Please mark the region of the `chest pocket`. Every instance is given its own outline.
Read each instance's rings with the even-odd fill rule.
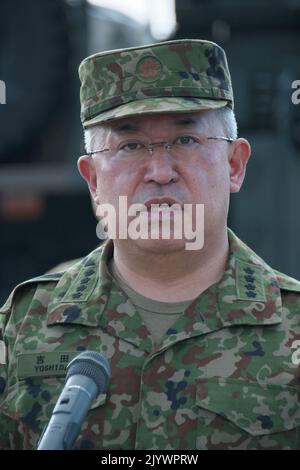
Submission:
[[[48,422],[52,414],[53,409],[64,386],[65,382],[65,377],[54,377],[40,378],[29,378],[19,381],[8,389],[5,397],[0,406],[0,411],[2,415],[1,419],[6,421],[7,427],[12,433],[10,441],[14,443],[14,447],[21,449],[35,449],[40,436],[45,426]],[[93,402],[88,413],[88,419],[92,412],[91,410],[102,413],[103,406],[106,401],[106,394],[101,394]],[[87,423],[84,422],[82,428],[83,432],[81,438],[89,440],[88,434]]]
[[[276,385],[261,386],[256,383],[231,379],[215,378],[198,382],[196,404],[199,412],[196,449],[299,449],[300,408],[298,388]]]

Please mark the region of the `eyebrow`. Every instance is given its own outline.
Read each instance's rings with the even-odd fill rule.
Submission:
[[[132,132],[140,130],[139,126],[131,123],[124,123],[114,128],[114,131],[122,133],[128,132]],[[176,120],[174,123],[177,126],[181,126],[194,125],[198,122],[197,121],[191,117],[184,117]]]
[[[136,131],[138,130],[138,126],[135,125],[130,123],[124,123],[126,124],[122,124],[114,128],[114,131],[119,132],[121,132]]]
[[[181,125],[187,125],[196,124],[197,122],[196,120],[191,117],[185,117],[183,118],[177,119],[175,122],[175,124],[180,126]]]

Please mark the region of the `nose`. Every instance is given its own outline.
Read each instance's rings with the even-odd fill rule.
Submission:
[[[153,147],[150,158],[148,158],[147,166],[144,177],[144,182],[155,182],[159,184],[167,184],[171,182],[175,182],[179,180],[179,175],[176,168],[176,164],[172,156],[169,151],[165,146],[161,145],[162,146]]]

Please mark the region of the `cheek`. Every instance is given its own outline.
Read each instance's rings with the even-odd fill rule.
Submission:
[[[222,154],[216,154],[212,159],[208,161],[205,168],[207,177],[209,181],[211,186],[216,187],[220,186],[220,188],[225,188],[229,185],[230,177],[230,170],[226,155]]]
[[[115,180],[114,173],[111,168],[111,166],[106,162],[104,158],[100,160],[102,161],[97,161],[95,165],[97,178],[97,191],[100,198],[101,202],[108,202],[111,198],[111,194],[115,187],[114,180]]]
[[[96,166],[97,180],[97,190],[101,200],[108,202],[115,202],[119,196],[129,196],[134,189],[134,183],[137,178],[132,170],[127,167],[125,168],[116,162],[104,160]]]
[[[230,178],[229,167],[225,163],[223,154],[223,164],[221,159],[213,158],[204,160],[200,163],[196,161],[193,167],[189,172],[188,177],[188,186],[190,190],[197,199],[197,195],[203,200],[208,200],[208,202],[212,199],[214,200],[226,197],[226,196],[230,189]]]
[[[224,179],[225,169],[223,165],[221,165],[214,161],[208,162],[198,162],[189,169],[189,175],[190,180],[194,183],[194,182],[199,181],[208,185],[212,185],[217,184],[220,180]]]

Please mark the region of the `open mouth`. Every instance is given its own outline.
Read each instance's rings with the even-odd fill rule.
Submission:
[[[178,201],[172,198],[169,198],[165,197],[163,198],[154,198],[150,200],[149,200],[144,203],[147,208],[148,213],[149,212],[160,211],[170,211],[170,209],[175,210],[182,210],[183,208],[182,204]]]
[[[171,204],[164,203],[162,204],[150,204],[152,205],[147,208],[148,213],[149,212],[160,211],[168,211],[172,208],[173,211],[176,208],[173,208]]]

